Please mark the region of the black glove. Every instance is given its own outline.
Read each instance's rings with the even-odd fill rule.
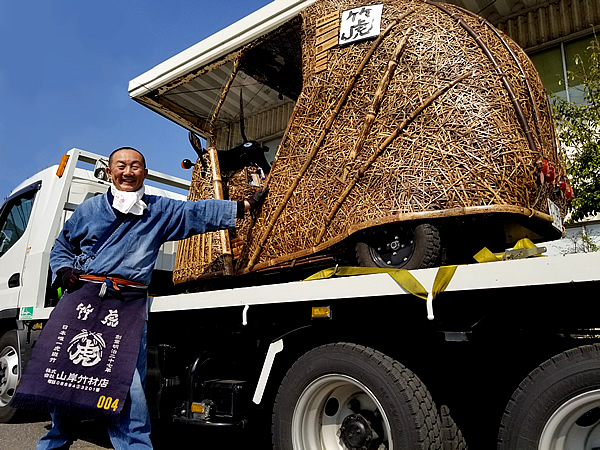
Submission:
[[[81,287],[83,283],[78,277],[82,272],[78,270],[75,270],[70,267],[63,267],[57,271],[56,277],[60,284],[62,288],[71,292]]]
[[[250,212],[252,219],[256,219],[258,210],[264,201],[269,191],[268,187],[257,190],[251,198],[247,200],[250,205]]]

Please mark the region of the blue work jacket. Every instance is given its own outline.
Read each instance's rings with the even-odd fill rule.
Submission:
[[[123,221],[105,241],[98,246],[97,242],[113,224],[117,218],[117,213],[109,202],[108,195],[104,194],[89,199],[80,204],[65,224],[56,241],[50,256],[50,264],[54,279],[57,270],[63,267],[71,267],[89,274],[118,277],[145,284],[149,284],[160,246],[167,241],[179,240],[196,234],[235,227],[237,206],[236,201],[218,200],[184,201],[153,195],[145,195],[143,200],[148,205],[141,216],[121,215]]]

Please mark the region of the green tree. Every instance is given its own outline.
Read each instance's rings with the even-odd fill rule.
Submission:
[[[575,62],[576,70],[568,72],[568,78],[571,85],[581,85],[584,90],[584,103],[576,104],[554,95],[552,97],[553,114],[558,128],[559,137],[565,151],[566,166],[570,181],[574,190],[573,208],[570,221],[574,222],[595,214],[600,213],[600,46],[597,35],[591,42],[586,55],[576,55]]]

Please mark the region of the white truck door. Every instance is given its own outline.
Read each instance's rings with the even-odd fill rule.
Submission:
[[[8,309],[17,308],[23,283],[23,271],[28,249],[28,238],[31,225],[30,221],[35,197],[40,187],[40,183],[34,183],[9,197],[0,208],[0,314]]]

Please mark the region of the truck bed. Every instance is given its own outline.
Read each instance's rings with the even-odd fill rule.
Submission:
[[[368,297],[384,297],[409,293],[385,273],[335,278],[230,289],[155,297],[151,301],[150,312],[160,312],[272,304]],[[458,267],[445,292],[474,291],[488,289],[494,289],[587,282],[600,280],[600,253],[581,253],[548,257],[544,256],[518,260],[462,265]],[[429,292],[439,268],[412,270],[411,272]],[[438,299],[443,302],[443,292]],[[423,313],[427,313],[424,304]]]

